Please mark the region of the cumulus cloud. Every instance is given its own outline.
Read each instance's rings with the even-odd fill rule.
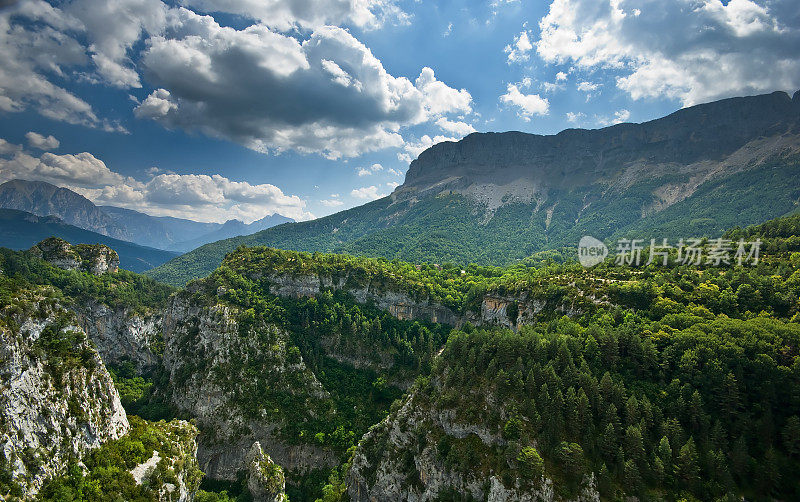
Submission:
[[[567,75],[565,72],[561,72],[561,71],[556,74],[556,80],[557,82],[561,82],[566,81],[567,77]]]
[[[391,76],[369,49],[346,30],[332,23],[373,29],[389,19],[405,23],[409,17],[391,0],[186,0],[182,5],[209,12],[235,13],[256,22],[240,30],[219,25],[214,18],[158,0],[72,0],[52,5],[42,0],[26,0],[0,16],[0,111],[22,111],[31,108],[52,119],[125,132],[122,126],[99,117],[87,102],[61,85],[61,81],[75,80],[124,88],[140,88],[144,77],[154,90],[140,102],[134,97],[136,117],[155,120],[170,128],[181,128],[232,141],[258,151],[279,153],[286,150],[321,154],[331,159],[356,156],[370,151],[402,146],[401,128],[428,122],[450,113],[470,114],[472,98],[467,90],[452,88],[436,79],[432,68],[423,68],[416,80]]]
[[[676,0],[669,2],[654,0],[630,0],[623,3],[617,0],[552,0],[548,14],[540,20],[541,38],[535,44],[537,54],[549,63],[570,63],[585,69],[611,69],[619,74],[615,85],[635,99],[650,97],[665,97],[679,100],[685,105],[731,96],[794,88],[800,85],[800,62],[796,49],[800,46],[800,21],[795,0],[775,0],[768,3],[749,0],[731,0],[725,4],[717,0]]]
[[[97,42],[87,30],[87,23],[70,10],[75,4],[61,4],[55,7],[41,0],[29,0],[12,6],[0,16],[0,111],[17,112],[32,109],[44,116],[54,120],[117,132],[127,132],[117,123],[98,117],[90,104],[58,83],[54,83],[54,78],[63,80],[76,77],[92,82],[97,80],[83,71],[91,65],[94,57],[100,54]],[[104,22],[106,26],[115,23],[117,18],[113,16]],[[106,56],[104,63],[111,60]]]
[[[344,204],[343,201],[336,199],[324,199],[319,201],[321,204],[327,207],[338,207]]]
[[[156,120],[169,127],[199,130],[207,135],[232,140],[258,152],[294,150],[304,153],[321,153],[329,158],[352,157],[363,153],[403,145],[399,127],[419,124],[449,113],[470,113],[472,99],[469,92],[452,88],[437,80],[431,68],[424,68],[414,83],[405,78],[391,76],[370,50],[344,29],[328,26],[319,27],[305,41],[271,31],[264,25],[253,25],[242,30],[220,26],[213,18],[182,9],[177,14],[175,25],[162,36],[152,38],[141,62],[158,87],[136,110],[137,117]]]
[[[586,81],[582,81],[577,84],[577,89],[580,91],[584,92],[589,93],[598,89],[599,88],[599,84],[594,83]]]
[[[376,28],[388,21],[404,24],[410,17],[398,7],[394,1],[388,0],[216,0],[187,0],[186,4],[206,12],[225,12],[237,14],[259,21],[273,29],[285,31],[295,27],[306,28],[314,28],[324,25],[352,24],[359,27]]]
[[[566,114],[566,118],[568,122],[572,123],[576,123],[580,122],[587,117],[586,116],[583,112],[567,112]]]
[[[518,35],[514,37],[513,43],[508,45],[504,48],[504,52],[508,55],[508,63],[518,63],[526,61],[530,59],[530,52],[533,48],[533,45],[530,41],[528,31],[524,30]]]
[[[355,198],[366,200],[375,200],[386,196],[388,194],[383,194],[378,192],[379,188],[375,185],[371,186],[354,189],[351,192],[351,196]]]
[[[13,144],[9,142],[2,138],[0,138],[0,155],[6,155],[14,153],[21,151],[22,147],[19,145]]]
[[[88,152],[60,155],[46,152],[37,157],[16,148],[5,148],[14,155],[10,158],[0,158],[0,182],[18,178],[43,181],[70,188],[100,205],[112,205],[142,211],[148,214],[189,218],[197,220],[222,222],[234,218],[250,222],[276,212],[300,220],[308,219],[313,216],[305,210],[306,202],[296,196],[285,195],[278,187],[268,184],[253,185],[249,183],[233,181],[221,175],[181,175],[169,173],[157,174],[145,183],[112,171],[104,162]],[[9,143],[2,141],[0,149]]]
[[[462,137],[477,131],[471,124],[461,121],[453,121],[441,116],[435,123],[439,128],[448,133]]]
[[[516,107],[518,116],[524,120],[529,122],[533,115],[547,115],[549,111],[549,99],[543,98],[538,94],[524,94],[520,92],[518,85],[514,84],[508,84],[506,94],[500,95],[500,101],[507,105]]]
[[[383,170],[383,166],[379,163],[375,163],[370,166],[364,167],[359,168],[357,172],[358,176],[362,177],[363,176],[367,176],[378,172]]]
[[[428,135],[424,135],[416,141],[407,141],[404,146],[405,153],[398,154],[398,158],[402,161],[409,162],[415,158],[421,153],[435,144],[446,141],[457,142],[460,138],[438,135],[431,137]]]
[[[44,150],[52,150],[57,149],[60,145],[60,141],[51,135],[45,136],[35,132],[31,131],[25,134],[25,136],[30,146],[37,149]]]
[[[599,116],[594,116],[599,126],[607,126],[622,123],[627,121],[630,117],[630,112],[626,109],[622,109],[615,112],[613,116],[609,117]]]

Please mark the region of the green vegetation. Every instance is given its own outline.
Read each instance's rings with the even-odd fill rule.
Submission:
[[[106,273],[98,276],[82,271],[60,269],[29,253],[0,248],[0,267],[3,281],[0,285],[0,298],[12,301],[18,290],[40,286],[49,286],[57,288],[58,294],[64,304],[94,301],[113,307],[125,307],[138,312],[149,310],[161,307],[174,289],[142,275],[123,270],[113,273]]]
[[[38,500],[63,502],[124,500],[134,502],[160,500],[159,494],[167,490],[167,484],[178,486],[180,475],[190,492],[199,486],[202,474],[193,455],[191,445],[197,432],[196,427],[184,422],[148,422],[132,415],[130,419],[131,428],[128,434],[119,439],[110,441],[82,458],[85,469],[76,462],[69,467],[66,475],[54,479],[45,485],[38,496]],[[156,452],[160,458],[144,482],[137,484],[130,471],[153,457]]]
[[[411,398],[414,405],[436,416],[450,409],[456,423],[479,425],[506,443],[486,444],[475,434],[462,438],[449,436],[437,425],[429,423],[416,448],[435,445],[438,460],[448,469],[485,478],[496,474],[508,487],[521,478],[524,486],[537,487],[544,472],[562,497],[575,497],[589,473],[594,473],[602,498],[615,501],[624,493],[645,500],[721,500],[727,497],[794,499],[800,497],[795,474],[800,465],[800,314],[800,216],[795,215],[743,230],[730,231],[729,238],[763,238],[762,258],[758,266],[721,269],[678,266],[629,268],[606,263],[586,272],[564,266],[556,275],[569,274],[580,295],[595,299],[571,317],[543,317],[517,331],[466,328],[451,333],[430,377],[418,380]],[[384,453],[385,444],[380,436],[360,447],[374,461],[417,454],[417,450]],[[403,474],[411,480],[418,476],[411,461]],[[526,291],[524,278],[516,285]]]
[[[660,212],[646,211],[662,202],[653,191],[665,185],[682,185],[690,181],[685,174],[667,173],[618,190],[598,183],[576,189],[551,188],[547,194],[550,207],[538,207],[536,203],[508,203],[491,214],[464,196],[448,192],[414,201],[387,197],[362,206],[312,221],[278,226],[258,233],[208,244],[174,259],[147,273],[160,281],[180,286],[192,279],[205,276],[217,267],[226,255],[240,246],[264,246],[308,252],[330,252],[403,260],[416,263],[446,263],[509,266],[537,252],[576,246],[581,236],[590,234],[602,240],[628,235],[644,238],[716,237],[729,228],[754,224],[797,210],[799,194],[796,181],[800,175],[800,159],[793,157],[769,162],[757,168],[704,183],[686,198]]]

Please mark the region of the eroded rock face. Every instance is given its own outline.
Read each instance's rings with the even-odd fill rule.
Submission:
[[[157,367],[160,363],[160,346],[163,342],[161,326],[162,322],[161,312],[135,312],[125,307],[113,308],[96,302],[73,306],[79,324],[91,339],[106,364],[114,366],[126,361],[134,362],[138,373],[145,374]]]
[[[293,413],[310,411],[323,407],[329,396],[312,372],[307,369],[298,351],[289,349],[288,335],[272,325],[259,323],[240,329],[236,311],[223,304],[207,305],[193,301],[191,290],[175,295],[165,314],[163,324],[165,345],[163,362],[170,379],[169,395],[172,404],[179,410],[195,418],[200,428],[198,458],[202,470],[212,478],[235,480],[239,471],[246,468],[247,455],[254,442],[260,442],[267,454],[278,464],[287,469],[303,471],[336,465],[337,461],[334,452],[309,443],[298,444],[287,441],[281,434],[281,429]],[[282,410],[259,400],[255,393],[268,388],[304,402],[302,410]]]
[[[551,502],[563,500],[556,496],[552,480],[545,475],[532,482],[524,482],[518,477],[511,476],[511,482],[502,480],[501,475],[492,468],[487,472],[475,472],[444,461],[437,440],[446,437],[460,439],[471,438],[476,448],[494,448],[502,450],[507,444],[498,431],[477,423],[463,423],[456,420],[453,413],[438,408],[414,391],[398,410],[368,432],[358,444],[347,479],[348,495],[353,502],[370,502],[404,500],[431,501],[452,494],[496,502]],[[579,502],[599,502],[593,474],[589,474],[584,480],[579,495],[572,500]]]
[[[94,245],[80,244],[72,246],[69,242],[55,237],[46,239],[30,249],[30,252],[57,267],[67,270],[82,270],[95,275],[100,275],[106,273],[113,273],[119,271],[119,257],[117,253],[107,246],[98,244]]]
[[[163,451],[155,451],[149,459],[130,470],[135,482],[139,485],[146,485],[154,489],[158,502],[185,502],[193,500],[199,487],[202,475],[196,460],[197,448],[196,437],[198,433],[197,428],[188,422],[181,420],[174,420],[168,423],[162,422],[155,424],[164,432],[168,439],[168,443]]]
[[[254,502],[284,502],[288,500],[285,491],[285,480],[282,468],[273,462],[269,455],[264,454],[260,442],[255,442],[248,453],[246,460],[247,465],[248,479],[247,486],[253,498]]]
[[[0,400],[0,449],[5,457],[6,467],[24,496],[34,495],[46,480],[63,472],[71,456],[79,458],[87,451],[126,434],[129,424],[116,389],[98,354],[91,346],[83,330],[73,323],[62,321],[70,315],[58,306],[49,305],[33,299],[34,311],[44,311],[46,315],[28,314],[17,319],[20,328],[0,327],[0,335],[3,339],[0,348],[0,375],[3,391]],[[48,341],[56,338],[68,341],[55,347]]]

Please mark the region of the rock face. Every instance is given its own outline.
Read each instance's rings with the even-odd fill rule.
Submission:
[[[156,491],[155,496],[159,502],[188,502],[192,500],[199,486],[202,474],[197,465],[196,455],[197,451],[196,437],[198,432],[196,427],[186,421],[174,420],[170,422],[153,423],[151,427],[156,427],[166,436],[168,444],[163,445],[160,451],[154,451],[152,457],[130,470],[135,482],[139,485],[145,485]]]
[[[533,482],[522,482],[520,478],[512,476],[504,482],[496,467],[482,472],[462,469],[458,466],[443,460],[440,448],[442,438],[471,441],[471,449],[479,456],[492,447],[500,451],[508,445],[499,432],[481,424],[459,423],[449,411],[438,408],[416,392],[408,397],[399,410],[371,429],[360,441],[347,476],[348,495],[353,502],[393,501],[398,500],[431,501],[456,495],[471,500],[538,502],[550,502],[561,500],[556,494],[552,480],[545,475]],[[578,502],[599,502],[599,494],[595,488],[594,475],[590,474],[584,479],[579,496],[572,499]]]
[[[312,372],[307,369],[298,351],[290,351],[287,334],[272,325],[256,322],[250,326],[240,326],[237,312],[222,304],[208,304],[192,299],[193,291],[185,290],[174,297],[165,314],[163,324],[165,345],[163,362],[170,379],[169,399],[176,408],[196,418],[202,432],[199,437],[198,459],[202,470],[212,478],[235,480],[238,472],[246,467],[246,457],[254,442],[258,441],[273,460],[286,469],[303,471],[337,464],[335,456],[331,451],[306,443],[294,444],[281,435],[281,430],[288,420],[304,420],[305,416],[291,416],[291,413],[312,413],[326,406],[329,396]],[[273,403],[259,401],[258,393],[269,396],[274,392],[280,393],[287,399],[302,403],[297,410],[282,410]]]
[[[337,278],[318,274],[299,276],[294,276],[287,274],[271,274],[267,271],[261,271],[270,282],[270,292],[276,295],[296,298],[305,297],[312,297],[320,293],[323,289],[344,290],[353,296],[356,302],[363,303],[373,303],[379,308],[387,311],[399,319],[410,320],[422,320],[437,323],[456,325],[460,320],[458,315],[446,307],[423,299],[415,299],[402,292],[392,291],[369,282],[360,286],[353,286],[347,276]]]
[[[347,291],[358,303],[371,303],[402,320],[416,320],[447,324],[460,328],[467,322],[480,326],[497,326],[515,329],[520,326],[532,323],[537,315],[541,313],[545,306],[545,301],[524,294],[517,296],[488,293],[482,298],[479,311],[456,312],[442,305],[424,298],[413,298],[405,293],[388,290],[383,286],[368,283],[362,286],[353,287],[347,277],[336,278],[316,274],[297,276],[286,274],[270,274],[267,270],[254,273],[254,277],[266,277],[270,284],[270,292],[276,295],[296,298],[305,297],[312,297],[327,289]],[[568,305],[558,305],[556,310],[572,315],[578,312]]]
[[[161,328],[162,320],[160,312],[139,313],[124,307],[112,308],[97,302],[74,306],[78,322],[92,341],[106,364],[114,366],[127,361],[134,362],[138,373],[145,374],[154,369],[160,364],[160,354],[163,341]]]
[[[285,491],[285,480],[282,468],[273,462],[270,457],[263,452],[260,443],[255,442],[248,453],[246,460],[248,477],[247,486],[253,498],[254,502],[284,502],[288,500]]]
[[[119,269],[119,255],[106,245],[90,245],[84,244],[72,245],[68,242],[58,238],[50,237],[31,248],[30,252],[57,267],[67,270],[82,270],[97,275],[108,273],[116,273]]]
[[[19,486],[20,496],[31,496],[40,489],[44,481],[63,472],[71,456],[79,457],[84,453],[126,433],[130,426],[114,385],[100,358],[88,341],[84,332],[72,322],[70,314],[58,306],[39,298],[30,298],[28,313],[15,315],[18,327],[0,326],[3,342],[0,348],[0,375],[3,389],[0,408],[0,448],[5,460],[3,468]]]
[[[12,180],[0,185],[0,207],[25,211],[40,216],[56,216],[66,223],[112,237],[127,240],[131,239],[125,228],[86,198],[70,190],[44,182],[36,181]]]
[[[597,130],[568,129],[555,135],[545,136],[517,132],[497,133],[473,133],[457,143],[445,142],[437,144],[423,152],[411,164],[404,183],[396,193],[401,197],[426,191],[465,190],[468,186],[502,187],[525,179],[530,196],[542,195],[550,188],[585,186],[598,182],[608,182],[628,171],[625,183],[629,184],[648,173],[641,170],[629,171],[630,167],[645,161],[649,170],[660,170],[681,165],[692,165],[705,160],[719,160],[729,157],[747,144],[769,136],[793,136],[792,147],[797,151],[800,132],[800,99],[796,93],[793,99],[783,91],[770,94],[722,100],[683,109],[665,117],[640,124],[621,124]],[[778,153],[786,144],[775,144]]]

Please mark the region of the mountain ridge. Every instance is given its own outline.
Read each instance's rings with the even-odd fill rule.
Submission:
[[[23,211],[43,217],[53,215],[71,225],[116,239],[147,247],[170,251],[185,252],[208,242],[253,233],[279,224],[295,221],[276,213],[266,216],[249,224],[233,219],[223,223],[199,222],[181,218],[151,215],[130,209],[108,206],[98,206],[85,197],[67,188],[40,181],[14,179],[0,185],[0,208]]]
[[[120,240],[64,223],[61,219],[55,216],[49,216],[41,217],[27,212],[10,209],[0,209],[0,246],[16,250],[24,250],[49,237],[57,237],[65,240],[73,244],[104,244],[118,251],[122,268],[136,272],[141,272],[163,263],[177,255],[177,253],[138,245],[127,241]]]
[[[800,94],[777,93],[729,99],[693,106],[644,124],[620,124],[597,130],[569,130],[548,137],[520,133],[473,133],[460,141],[440,143],[426,150],[411,164],[404,183],[390,195],[364,205],[312,221],[279,226],[249,236],[209,243],[148,273],[155,278],[178,285],[211,272],[237,245],[262,245],[302,251],[339,252],[420,262],[455,262],[504,265],[543,250],[575,245],[583,234],[608,240],[632,233],[638,238],[717,236],[729,228],[759,223],[797,209],[800,193]],[[553,150],[537,150],[542,143],[554,143]]]

